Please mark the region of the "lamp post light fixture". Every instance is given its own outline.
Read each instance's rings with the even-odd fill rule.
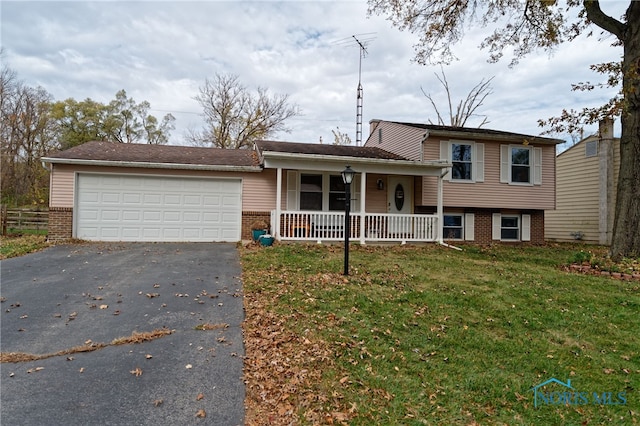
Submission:
[[[345,220],[344,225],[345,243],[344,266],[344,275],[347,276],[349,275],[349,247],[350,225],[350,205],[351,197],[350,186],[352,182],[355,175],[355,171],[348,164],[345,169],[341,173],[342,178],[345,186]]]

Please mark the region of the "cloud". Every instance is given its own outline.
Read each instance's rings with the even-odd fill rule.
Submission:
[[[249,88],[265,87],[272,93],[289,94],[291,102],[299,104],[303,115],[287,122],[293,132],[278,135],[278,139],[308,142],[333,141],[331,130],[338,127],[355,139],[356,101],[360,52],[356,43],[348,39],[355,34],[365,34],[367,52],[362,61],[361,81],[364,89],[363,128],[365,138],[369,120],[373,118],[422,122],[436,118],[420,87],[445,104],[446,98],[434,74],[440,68],[421,66],[412,62],[417,36],[397,30],[383,17],[367,15],[365,1],[267,2],[220,1],[174,2],[31,2],[3,1],[1,5],[2,43],[6,61],[28,85],[41,85],[57,99],[92,99],[106,103],[113,99],[117,91],[123,89],[138,102],[148,100],[158,118],[171,111],[177,120],[171,143],[182,143],[185,129],[201,127],[201,108],[193,98],[204,81],[218,73],[234,73]],[[453,48],[459,60],[444,68],[455,101],[465,97],[469,90],[483,78],[495,77],[492,83],[493,92],[478,113],[488,115],[491,128],[538,134],[537,119],[559,114],[561,110],[598,105],[614,93],[576,93],[570,91],[571,83],[598,78],[588,68],[588,64],[618,59],[622,49],[609,47],[610,42],[584,38],[562,47],[551,57],[544,53],[530,55],[512,69],[507,63],[487,64],[487,52],[477,49],[486,29],[474,28],[468,30],[463,42]],[[612,14],[618,16],[624,2],[613,2],[618,9]]]

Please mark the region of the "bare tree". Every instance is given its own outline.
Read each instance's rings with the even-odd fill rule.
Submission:
[[[33,88],[16,79],[16,73],[3,66],[0,78],[0,110],[1,184],[2,202],[16,205],[45,203],[48,197],[48,173],[40,164],[40,158],[48,153],[53,147],[54,140],[52,121],[49,114],[51,95],[41,87]]]
[[[350,137],[346,132],[344,133],[340,131],[339,127],[336,127],[336,129],[332,131],[334,138],[334,145],[351,145],[352,141]]]
[[[237,149],[251,147],[254,141],[267,138],[280,131],[290,131],[284,125],[285,120],[300,115],[298,106],[289,104],[287,95],[269,95],[266,89],[258,87],[255,95],[239,82],[239,77],[235,75],[226,75],[216,74],[212,80],[207,79],[195,98],[203,108],[203,115],[207,126],[200,132],[191,130],[186,136],[187,140],[198,145],[211,145],[221,148]]]
[[[449,123],[445,121],[432,95],[428,93],[421,87],[421,91],[430,102],[437,116],[437,124],[429,120],[430,124],[447,125],[455,127],[465,127],[468,119],[477,116],[476,110],[483,105],[485,98],[493,93],[491,86],[492,77],[487,80],[483,78],[477,85],[473,87],[464,100],[459,101],[454,112],[452,102],[452,94],[445,74],[441,66],[441,76],[434,72],[434,74],[445,90],[448,103]],[[477,127],[479,128],[489,123],[487,116],[482,115],[482,121]]]

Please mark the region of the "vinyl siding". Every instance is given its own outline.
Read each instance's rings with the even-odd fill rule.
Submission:
[[[500,147],[503,143],[486,140],[474,140],[470,142],[484,143],[484,181],[472,183],[444,181],[444,207],[459,207],[505,209],[553,209],[555,204],[555,146],[543,145],[529,145],[542,148],[542,185],[513,185],[500,183]],[[436,204],[437,194],[437,178],[426,176],[423,180],[422,205],[428,206]],[[425,145],[425,159],[432,160],[440,158],[440,141],[448,141],[448,138],[438,139],[431,137]]]
[[[421,143],[425,130],[395,123],[389,122],[380,122],[372,131],[369,137],[365,143],[365,146],[380,148],[404,157],[411,160],[421,160]]]
[[[160,175],[167,176],[241,178],[243,182],[242,189],[242,211],[268,211],[275,208],[275,202],[276,174],[274,169],[256,173],[226,172],[214,172],[191,170],[178,170],[135,168],[63,165],[54,165],[51,177],[50,200],[50,207],[61,207],[74,208],[74,190],[75,172],[108,173],[135,174]]]
[[[580,142],[557,156],[557,190],[556,210],[545,211],[545,239],[556,241],[574,241],[573,233],[579,232],[583,234],[583,240],[587,242],[600,243],[600,187],[601,183],[600,168],[600,157],[602,146],[599,146],[599,155],[587,158],[585,154],[585,141]],[[613,154],[614,180],[609,194],[611,198],[609,206],[608,229],[612,230],[614,217],[616,192],[620,158],[618,141],[613,141]]]

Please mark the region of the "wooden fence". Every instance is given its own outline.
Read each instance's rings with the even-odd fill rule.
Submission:
[[[2,236],[6,235],[9,230],[13,231],[36,230],[46,230],[48,227],[48,218],[49,212],[45,209],[28,209],[8,208],[4,204],[0,209],[1,214],[2,232]]]

